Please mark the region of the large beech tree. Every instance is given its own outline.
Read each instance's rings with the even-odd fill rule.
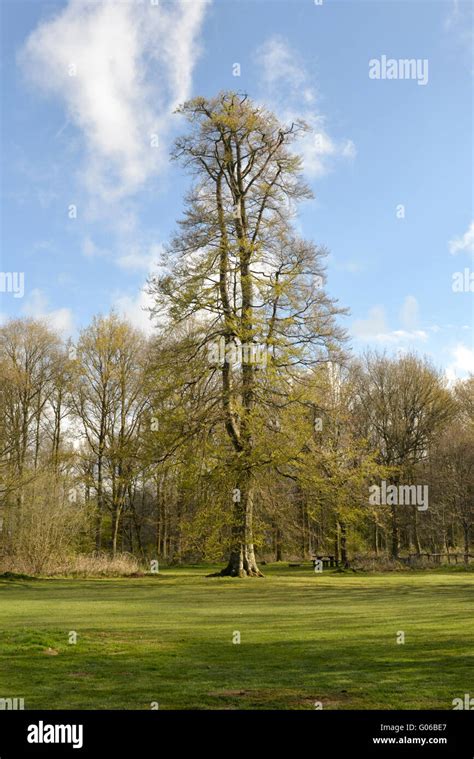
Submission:
[[[222,424],[229,443],[228,467],[234,482],[227,506],[232,509],[232,531],[228,566],[220,574],[235,576],[260,576],[254,552],[253,521],[256,472],[272,463],[273,452],[261,444],[262,432],[269,419],[277,426],[279,411],[292,403],[304,403],[300,389],[311,367],[334,357],[343,336],[333,319],[340,311],[324,291],[323,250],[300,237],[292,224],[297,203],[312,196],[301,176],[301,160],[289,149],[305,126],[301,123],[281,125],[272,113],[242,95],[226,91],[211,99],[200,97],[185,103],[179,110],[190,125],[189,133],[177,140],[173,156],[194,173],[195,183],[186,198],[184,216],[163,260],[164,271],[149,282],[156,301],[154,311],[163,327],[163,336],[187,326],[187,338],[175,352],[174,362],[186,362],[196,373],[192,380],[187,379],[183,390],[198,386],[207,388],[208,425]]]

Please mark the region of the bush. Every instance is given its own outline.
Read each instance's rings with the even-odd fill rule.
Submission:
[[[80,554],[72,557],[61,567],[58,566],[54,574],[69,575],[85,577],[114,577],[138,575],[143,574],[138,560],[130,554],[126,553],[121,553],[114,556],[110,556],[106,554],[92,555],[86,555]]]
[[[20,499],[7,505],[2,529],[0,545],[1,553],[0,563],[3,570],[22,573],[30,575],[46,574],[77,549],[82,535],[87,526],[87,518],[84,504],[69,500],[70,490],[66,482],[62,482],[51,472],[45,471],[24,487]]]

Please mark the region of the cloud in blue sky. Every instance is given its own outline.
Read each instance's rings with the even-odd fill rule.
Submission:
[[[374,342],[379,345],[384,344],[389,345],[402,346],[408,343],[415,344],[420,341],[425,342],[428,337],[427,332],[419,327],[419,308],[417,299],[411,295],[405,297],[399,312],[399,319],[401,327],[391,330],[388,325],[385,308],[381,305],[377,305],[371,308],[366,318],[355,320],[352,327],[353,336],[358,340],[365,342]]]
[[[460,252],[466,252],[474,255],[474,220],[465,233],[459,237],[453,239],[449,241],[449,252],[454,255]]]
[[[79,173],[90,193],[112,199],[134,193],[152,176],[159,172],[167,161],[169,125],[173,110],[190,95],[193,70],[199,56],[198,38],[208,4],[208,0],[178,0],[170,5],[123,2],[112,0],[71,0],[61,12],[35,29],[22,48],[19,58],[25,75],[40,90],[60,100],[64,105],[68,121],[81,132],[86,157]]]
[[[263,98],[271,109],[275,111],[283,122],[288,123],[300,120],[304,121],[310,130],[298,140],[297,151],[302,156],[304,172],[310,179],[322,178],[330,169],[335,158],[353,159],[357,153],[354,142],[348,138],[337,141],[330,135],[326,116],[322,113],[317,90],[297,50],[293,49],[285,38],[279,33],[266,39],[256,52],[255,58],[260,69],[260,86]]]

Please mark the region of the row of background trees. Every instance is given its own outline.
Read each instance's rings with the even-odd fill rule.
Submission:
[[[176,342],[148,339],[114,314],[96,318],[81,334],[76,345],[65,343],[43,323],[28,319],[8,322],[0,331],[0,427],[2,482],[0,513],[0,548],[2,565],[42,572],[78,552],[129,552],[146,561],[221,561],[231,548],[233,511],[237,497],[231,447],[223,430],[220,407],[212,404],[217,392],[209,378],[199,383],[193,361],[174,363],[177,372],[170,372],[169,355],[182,352],[188,343],[186,336]],[[427,361],[411,354],[394,357],[373,353],[341,365],[329,364],[302,371],[298,402],[291,403],[291,393],[282,394],[278,406],[264,411],[254,428],[256,454],[253,529],[257,555],[272,561],[327,553],[336,555],[344,562],[356,555],[399,557],[412,553],[470,552],[473,511],[474,461],[474,381],[472,377],[448,388],[442,376]],[[383,480],[393,483],[423,483],[429,486],[429,508],[420,512],[416,506],[376,506],[369,504],[369,487]]]

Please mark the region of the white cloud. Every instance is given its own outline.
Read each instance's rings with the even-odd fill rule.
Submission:
[[[120,268],[127,271],[144,271],[150,274],[159,263],[164,248],[161,243],[148,244],[144,241],[145,236],[135,229],[134,234],[129,230],[116,230],[118,235],[114,254],[109,250],[98,246],[90,236],[86,236],[82,243],[82,254],[87,258],[104,258],[111,261]]]
[[[42,290],[34,288],[26,299],[22,307],[22,312],[24,316],[44,321],[52,329],[61,333],[65,336],[70,336],[74,330],[74,326],[72,313],[69,308],[63,308],[48,310],[49,300]]]
[[[404,328],[408,330],[412,330],[416,329],[418,322],[419,307],[417,300],[414,296],[410,295],[405,297],[405,299],[400,310],[400,320]]]
[[[448,245],[449,247],[449,252],[454,255],[461,251],[469,253],[474,254],[474,220],[470,225],[468,229],[462,236],[449,241]]]
[[[376,306],[369,310],[369,316],[365,319],[358,319],[353,322],[353,332],[355,336],[363,339],[368,337],[370,338],[386,332],[387,328],[385,313],[383,306]]]
[[[374,307],[370,310],[367,318],[355,320],[352,327],[352,331],[355,338],[364,341],[371,341],[381,343],[391,344],[404,343],[416,341],[425,341],[429,335],[423,330],[417,329],[413,317],[415,316],[417,321],[417,307],[416,299],[411,300],[412,296],[407,296],[401,309],[401,316],[405,321],[405,329],[390,330],[387,322],[384,307],[379,305]],[[413,300],[416,306],[415,310]]]
[[[262,95],[270,108],[276,112],[281,120],[286,123],[302,120],[308,125],[309,131],[300,138],[297,147],[298,153],[302,155],[305,173],[311,178],[317,178],[327,173],[331,167],[331,160],[338,158],[353,159],[357,153],[353,140],[347,139],[337,141],[329,135],[325,116],[319,111],[317,91],[296,51],[291,48],[286,40],[281,35],[273,35],[257,50],[256,58],[261,70]]]
[[[124,294],[117,294],[113,302],[113,307],[120,315],[130,321],[132,325],[149,335],[153,332],[153,322],[147,309],[154,305],[153,297],[148,294],[145,289],[139,291],[136,297]]]
[[[34,243],[32,247],[33,252],[37,252],[42,253],[44,252],[49,253],[54,252],[55,248],[54,243],[50,240],[41,240]]]
[[[297,55],[292,51],[284,38],[279,35],[275,35],[267,40],[259,49],[257,56],[262,68],[262,81],[265,86],[271,89],[281,87],[282,84],[286,84],[299,90],[305,85],[307,85],[307,78],[305,70]],[[306,98],[311,100],[314,92],[310,89],[306,89]]]
[[[451,351],[452,360],[446,370],[446,374],[450,383],[465,377],[469,374],[474,374],[474,349],[468,347],[462,343],[458,343]]]
[[[460,2],[460,0],[451,0],[448,8],[448,12],[445,18],[444,27],[445,31],[449,36],[453,43],[457,54],[461,52],[468,67],[474,76],[474,69],[472,51],[474,39],[474,26],[473,21],[474,7],[471,2]]]
[[[356,155],[356,150],[354,142],[351,140],[345,140],[342,144],[341,155],[344,157],[353,159]]]
[[[150,272],[158,264],[163,251],[163,246],[159,244],[154,244],[147,249],[143,249],[136,245],[130,246],[126,252],[118,258],[116,262],[122,269],[131,270],[143,270]]]
[[[155,305],[154,297],[147,292],[146,283],[135,296],[123,293],[116,293],[113,299],[113,308],[122,316],[127,319],[137,328],[149,335],[153,332],[155,320],[151,318],[149,309]],[[160,260],[164,247],[158,242],[147,247],[131,246],[116,262],[120,267],[126,270],[143,270],[155,276],[159,273]]]
[[[82,244],[82,251],[83,255],[87,258],[107,257],[110,255],[108,251],[97,246],[90,236],[86,236]]]
[[[119,198],[134,192],[161,169],[167,159],[166,145],[169,135],[171,114],[177,105],[189,96],[193,69],[199,54],[197,40],[209,0],[177,0],[170,5],[107,0],[70,0],[63,11],[34,29],[19,55],[22,68],[33,84],[43,91],[57,97],[64,103],[67,119],[82,133],[87,155],[82,177],[90,193],[110,199]],[[158,148],[151,145],[152,135],[158,135]]]
[[[335,267],[338,271],[342,271],[347,272],[352,274],[356,274],[362,272],[365,268],[363,264],[359,261],[354,260],[350,260],[338,262],[336,257],[332,257],[335,259]]]
[[[450,0],[448,12],[444,24],[445,30],[449,31],[454,26],[459,22],[460,17],[460,13],[459,0]]]
[[[419,341],[417,340],[425,341],[428,337],[426,331],[418,329],[414,330],[394,330],[386,335],[380,336],[380,340],[388,342],[394,342],[399,340],[408,341]]]

